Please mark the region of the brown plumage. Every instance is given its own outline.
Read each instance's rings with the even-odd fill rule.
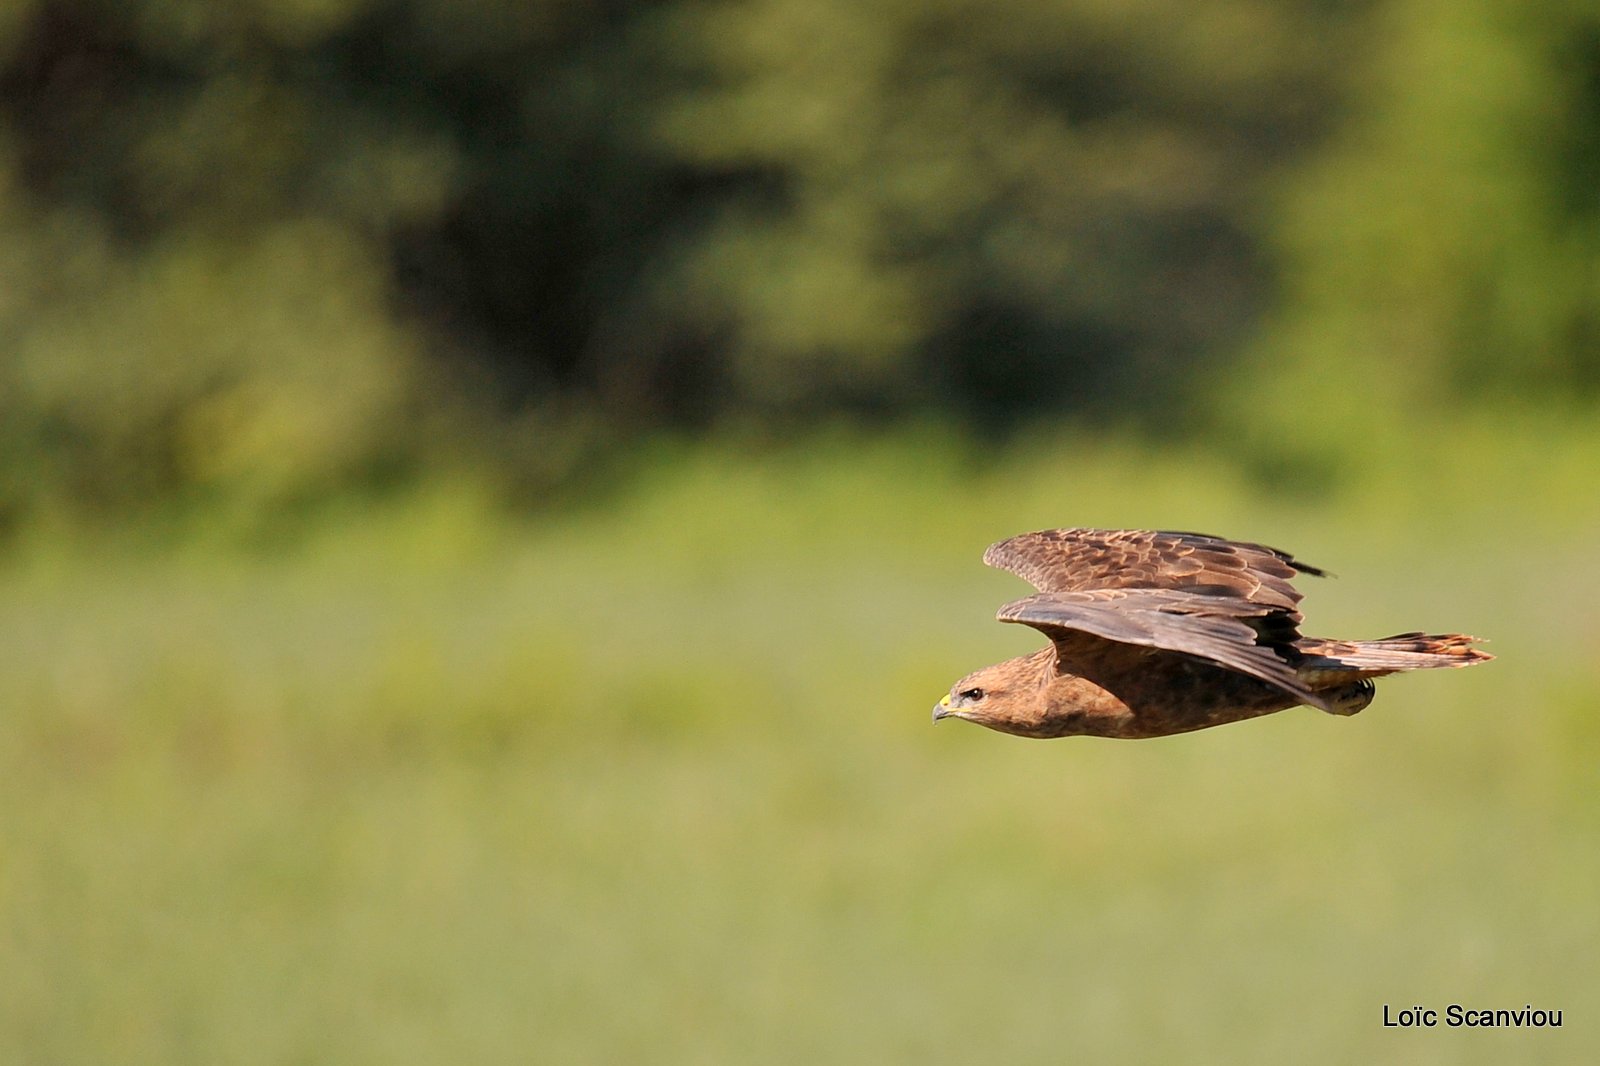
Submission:
[[[934,709],[933,718],[958,717],[1004,732],[1037,739],[1079,734],[1133,739],[1164,736],[1256,717],[1304,704],[1338,715],[1354,715],[1372,702],[1375,677],[1407,670],[1470,665],[1492,659],[1465,635],[1408,633],[1373,641],[1344,641],[1302,637],[1295,576],[1325,574],[1278,549],[1194,533],[1133,530],[1060,529],[1023,534],[991,545],[983,561],[1026,579],[1038,592],[1000,607],[997,620],[1028,625],[1043,632],[1052,642],[1037,652],[976,671],[959,681]]]

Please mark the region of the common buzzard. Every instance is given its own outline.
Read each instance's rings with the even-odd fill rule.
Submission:
[[[1299,593],[1290,582],[1298,573],[1322,576],[1324,572],[1274,548],[1195,533],[1135,530],[1062,529],[1026,533],[994,544],[984,553],[984,562],[1023,577],[1039,592],[1000,607],[998,621],[1031,625],[1052,642],[1034,653],[978,670],[961,679],[933,709],[933,720],[952,716],[1015,735],[1036,738],[1084,735],[1137,739],[1182,733],[1308,705],[1336,715],[1354,715],[1372,702],[1375,677],[1416,669],[1465,666],[1491,659],[1466,635],[1407,633],[1368,642],[1302,637]]]

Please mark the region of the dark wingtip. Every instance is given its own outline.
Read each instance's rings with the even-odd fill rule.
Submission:
[[[1333,578],[1337,575],[1330,571],[1304,562],[1296,558],[1288,552],[1268,546],[1260,545],[1264,550],[1270,552],[1297,572],[1311,576],[1322,578]]]

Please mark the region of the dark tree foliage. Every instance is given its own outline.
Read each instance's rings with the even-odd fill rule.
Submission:
[[[273,504],[379,480],[451,453],[547,483],[606,443],[658,427],[791,426],[931,414],[993,436],[1043,414],[1167,426],[1186,422],[1249,346],[1290,373],[1399,342],[1378,305],[1422,326],[1418,367],[1451,370],[1463,384],[1517,376],[1497,354],[1508,342],[1534,348],[1544,381],[1563,388],[1595,380],[1593,274],[1596,122],[1595,12],[1541,4],[1512,19],[1486,4],[1135,0],[623,2],[408,0],[30,0],[0,14],[0,371],[0,505],[15,515],[51,499],[109,506],[208,496]],[[1473,185],[1487,183],[1496,219],[1479,240]],[[1425,287],[1393,272],[1435,262]]]

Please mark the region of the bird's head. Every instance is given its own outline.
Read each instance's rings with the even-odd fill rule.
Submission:
[[[1005,733],[1028,737],[1062,736],[1061,730],[1044,719],[1048,709],[1045,688],[1055,676],[1053,648],[1047,647],[1032,654],[989,666],[969,674],[958,681],[933,709],[933,722],[948,717],[955,717]]]
[[[946,717],[956,717],[994,728],[1005,720],[1010,701],[1013,680],[1003,668],[1010,664],[997,664],[974,672],[959,680],[933,708],[932,718],[934,722]]]

